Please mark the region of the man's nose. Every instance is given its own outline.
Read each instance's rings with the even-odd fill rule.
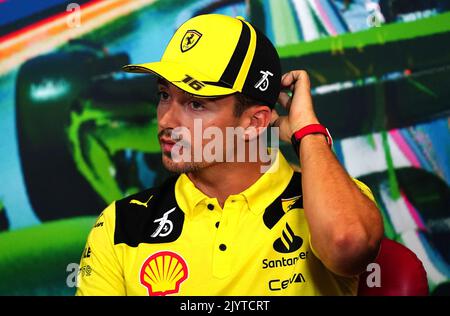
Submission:
[[[161,129],[172,128],[172,129],[180,125],[179,122],[179,110],[180,106],[174,101],[171,101],[170,103],[162,105],[159,105],[157,115],[158,113],[158,123]]]

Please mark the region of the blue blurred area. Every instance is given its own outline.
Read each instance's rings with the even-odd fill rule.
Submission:
[[[47,0],[43,1],[29,0],[7,0],[0,3],[0,26],[5,25],[41,12],[60,5],[67,5],[75,1],[67,0]]]

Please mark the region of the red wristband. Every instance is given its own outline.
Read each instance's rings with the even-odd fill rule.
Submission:
[[[332,137],[331,136],[327,128],[324,126],[320,124],[311,124],[306,126],[295,132],[292,136],[291,141],[294,147],[298,151],[301,139],[307,135],[312,134],[322,134],[325,136],[330,147],[332,147],[333,143]]]

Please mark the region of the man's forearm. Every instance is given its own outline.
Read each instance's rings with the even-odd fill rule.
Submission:
[[[377,254],[379,243],[383,234],[383,226],[380,212],[372,201],[362,193],[341,165],[329,147],[323,135],[314,134],[304,137],[301,142],[300,151],[300,157],[302,173],[302,185],[305,214],[310,228],[311,238],[311,243],[322,261],[331,271],[341,275],[358,275]]]

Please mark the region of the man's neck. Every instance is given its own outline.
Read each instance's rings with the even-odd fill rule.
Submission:
[[[226,162],[213,165],[195,172],[187,173],[187,175],[194,185],[207,196],[217,198],[220,205],[223,208],[226,199],[231,195],[240,193],[256,182],[263,174],[261,171],[264,164],[261,162],[233,162],[235,163]]]

